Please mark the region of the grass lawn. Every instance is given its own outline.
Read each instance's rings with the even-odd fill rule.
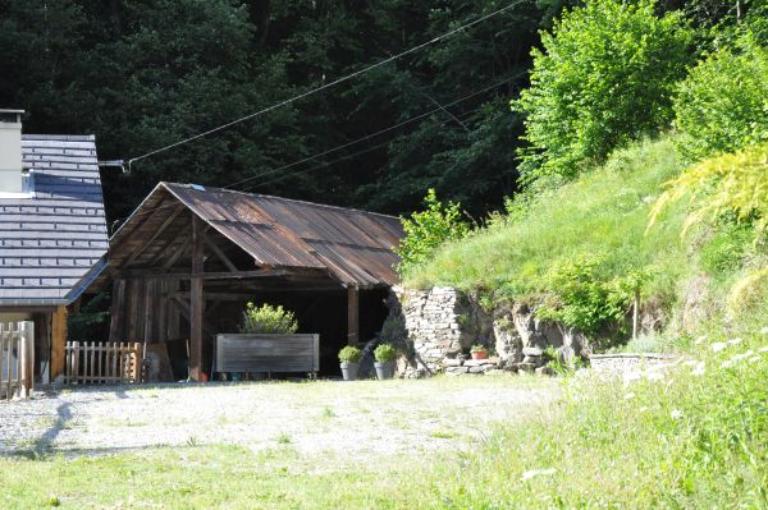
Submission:
[[[69,459],[57,454],[40,458],[6,457],[0,460],[0,508],[35,508],[51,504],[69,508],[450,508],[454,509],[539,508],[768,508],[768,345],[768,335],[754,329],[738,332],[738,338],[715,332],[698,342],[699,354],[683,361],[667,375],[628,383],[582,375],[563,380],[564,398],[546,411],[486,427],[480,436],[456,438],[439,429],[432,436],[447,443],[430,454],[402,452],[358,457],[344,452],[302,453],[292,441],[276,442],[272,447],[255,451],[245,446],[217,445],[168,447]],[[395,427],[386,433],[393,443],[406,440],[411,431]],[[453,390],[465,383],[457,379]],[[524,406],[512,412],[525,414]]]

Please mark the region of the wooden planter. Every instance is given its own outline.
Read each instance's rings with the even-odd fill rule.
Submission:
[[[215,372],[254,373],[287,373],[298,372],[316,374],[319,370],[319,334],[293,334],[289,335],[267,334],[218,334],[216,338],[215,355]]]

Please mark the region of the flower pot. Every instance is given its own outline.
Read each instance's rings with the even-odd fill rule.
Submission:
[[[477,360],[489,359],[488,358],[488,353],[485,351],[479,351],[477,352],[472,352],[471,355],[472,359]]]
[[[395,366],[394,361],[389,361],[385,362],[375,362],[374,364],[378,380],[392,379],[394,376],[394,370]]]
[[[342,362],[340,365],[344,381],[351,381],[356,380],[359,368],[359,363],[355,362]]]

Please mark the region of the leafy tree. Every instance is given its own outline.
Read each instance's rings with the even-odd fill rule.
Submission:
[[[570,177],[578,173],[583,164],[604,159],[611,150],[642,134],[654,132],[672,119],[671,99],[676,81],[684,77],[686,66],[691,59],[690,46],[692,35],[678,12],[671,12],[660,17],[655,14],[656,3],[652,0],[641,0],[636,3],[626,3],[615,0],[588,0],[586,4],[565,13],[551,31],[542,34],[543,51],[535,49],[533,53],[534,65],[531,77],[531,87],[522,93],[520,99],[512,102],[513,109],[527,114],[525,139],[531,145],[521,151],[524,179],[528,181],[547,175]]]
[[[725,47],[709,55],[694,68],[680,86],[674,100],[675,124],[682,135],[679,139],[680,148],[690,159],[697,160],[719,152],[732,152],[745,146],[768,139],[768,49],[757,45],[752,36],[748,35],[739,39],[738,48]]]
[[[402,223],[405,235],[396,251],[401,259],[397,270],[402,274],[406,273],[409,269],[427,260],[441,244],[451,240],[461,239],[469,233],[470,229],[468,224],[462,218],[462,214],[458,203],[451,202],[444,204],[438,200],[434,189],[429,189],[424,201],[425,210],[413,213],[410,218],[402,218]]]

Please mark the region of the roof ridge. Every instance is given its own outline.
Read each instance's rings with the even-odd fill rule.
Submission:
[[[22,133],[22,141],[46,140],[61,141],[95,141],[95,134],[81,135],[71,135],[39,134]]]
[[[336,210],[349,213],[350,212],[379,216],[390,219],[399,220],[397,216],[354,208],[314,202],[304,200],[257,193],[251,193],[212,186],[208,186],[193,184],[185,184],[165,181],[161,181],[162,184],[187,188],[196,189],[196,187],[202,188],[206,191],[210,190],[214,191],[230,193],[243,195],[251,197],[259,197],[303,204],[311,206]]]

